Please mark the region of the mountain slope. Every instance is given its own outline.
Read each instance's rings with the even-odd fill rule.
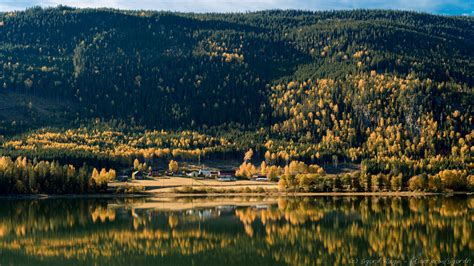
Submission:
[[[0,110],[0,139],[0,154],[60,161],[80,166],[85,162],[103,167],[130,165],[137,159],[153,163],[154,159],[162,160],[239,159],[246,150],[253,149],[258,160],[263,158],[269,174],[290,176],[287,172],[305,164],[296,161],[321,165],[349,161],[361,163],[361,172],[352,176],[358,181],[357,190],[371,191],[390,187],[395,190],[408,186],[411,179],[422,183],[419,187],[437,191],[441,182],[448,188],[464,188],[474,180],[474,109],[474,19],[470,17],[447,17],[407,12],[361,10],[329,12],[271,11],[243,14],[193,14],[74,9],[63,7],[52,9],[33,9],[22,12],[0,14],[0,84],[2,88],[3,105],[21,100]],[[250,176],[258,170],[251,163],[243,163],[241,171]],[[15,135],[18,131],[39,126],[49,126]]]
[[[33,9],[23,12],[1,14],[0,41],[0,81],[4,89],[56,99],[67,99],[76,103],[80,108],[79,117],[115,118],[136,122],[152,127],[199,127],[233,122],[254,126],[272,125],[271,111],[269,100],[270,86],[282,81],[298,80],[305,81],[310,78],[344,78],[373,70],[377,72],[405,76],[411,73],[422,79],[429,78],[436,82],[448,82],[473,87],[474,81],[474,25],[473,18],[445,17],[406,12],[376,11],[307,12],[291,11],[272,11],[244,14],[187,14],[102,10],[81,10],[62,7],[54,9]]]

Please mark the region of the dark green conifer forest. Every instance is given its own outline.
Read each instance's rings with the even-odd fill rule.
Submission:
[[[474,17],[440,16],[413,12],[369,10],[314,12],[296,11],[269,11],[235,14],[198,14],[59,7],[46,9],[34,8],[21,12],[0,13],[0,155],[55,161],[80,167],[85,163],[98,167],[117,167],[132,164],[133,160],[159,160],[240,159],[247,150],[253,149],[255,157],[285,176],[282,187],[321,190],[315,184],[316,177],[279,169],[293,162],[322,165],[344,163],[361,164],[356,187],[347,190],[371,191],[385,188],[394,190],[426,188],[435,191],[445,188],[461,190],[474,186],[474,124],[473,119],[474,87]]]

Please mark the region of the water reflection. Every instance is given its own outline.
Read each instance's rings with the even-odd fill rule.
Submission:
[[[76,264],[129,264],[133,260],[135,265],[155,264],[168,265],[295,265],[363,264],[386,261],[408,264],[413,258],[440,261],[448,259],[464,259],[465,265],[472,265],[474,250],[474,197],[452,197],[397,198],[391,197],[352,197],[215,199],[147,200],[80,200],[76,199],[34,200],[0,200],[0,264],[42,264],[53,265]]]

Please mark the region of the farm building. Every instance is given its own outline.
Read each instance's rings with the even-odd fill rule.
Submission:
[[[235,172],[237,171],[233,170],[222,170],[220,171],[219,172],[219,177],[222,178],[228,178],[235,177]]]

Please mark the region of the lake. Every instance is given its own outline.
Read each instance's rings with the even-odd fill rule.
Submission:
[[[115,265],[330,265],[338,264],[378,265],[382,263],[404,265],[411,263],[415,265],[425,262],[465,265],[474,265],[474,196],[434,197],[373,197],[270,197],[139,199],[52,199],[38,200],[0,199],[0,265],[75,265],[82,264]]]

